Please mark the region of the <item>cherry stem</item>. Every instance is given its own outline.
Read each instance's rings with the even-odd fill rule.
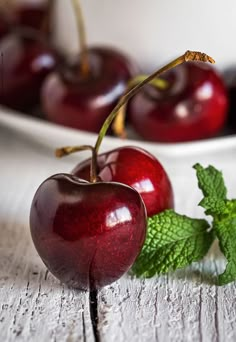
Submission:
[[[89,62],[89,58],[88,54],[87,43],[85,27],[83,16],[83,14],[79,0],[71,0],[74,10],[77,26],[78,30],[80,47],[81,55],[81,72],[84,77],[86,77],[89,73],[90,69]]]
[[[94,147],[93,147],[89,145],[84,145],[80,146],[68,146],[56,149],[55,152],[56,157],[60,158],[71,154],[77,152],[88,150],[90,150],[92,153],[91,163],[90,172],[90,180],[93,184],[94,183],[97,181],[97,171],[96,173],[97,167],[97,155]]]
[[[101,144],[101,143],[108,129],[122,106],[128,102],[130,98],[131,98],[145,85],[151,82],[154,78],[158,77],[163,73],[183,63],[190,61],[197,61],[215,63],[214,59],[207,55],[207,54],[195,51],[189,51],[189,50],[179,57],[175,59],[146,78],[134,87],[127,93],[123,96],[107,118],[104,123],[100,131],[95,145],[95,150],[97,154]]]
[[[160,78],[154,78],[148,83],[158,89],[164,90],[168,88],[169,84],[169,82],[164,79]],[[138,75],[130,80],[127,85],[127,93],[132,88],[134,87],[141,82],[143,82],[149,76],[145,75]]]
[[[127,101],[118,111],[116,116],[112,124],[112,129],[115,135],[119,137],[120,138],[125,139],[127,136],[125,128],[125,121],[126,115]],[[166,90],[169,86],[169,82],[164,79],[159,78],[155,78],[149,82],[150,85],[159,90]],[[134,87],[138,84],[143,81],[147,78],[147,75],[138,75],[132,79],[128,82],[126,92],[124,93],[127,93]]]

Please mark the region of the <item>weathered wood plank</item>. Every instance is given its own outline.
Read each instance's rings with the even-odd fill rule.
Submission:
[[[202,263],[196,264],[185,271],[180,271],[172,275],[146,280],[133,279],[130,277],[126,277],[99,292],[99,330],[103,341],[122,341],[126,340],[139,341],[206,341],[235,341],[236,337],[236,303],[235,296],[236,286],[233,284],[223,287],[216,287],[210,283],[208,275],[213,272],[216,265],[210,256]],[[217,268],[221,270],[226,262],[219,256],[217,256]],[[214,252],[214,258],[218,253]]]

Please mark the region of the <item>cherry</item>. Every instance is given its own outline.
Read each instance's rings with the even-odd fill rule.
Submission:
[[[76,67],[71,69],[77,69],[74,73],[74,79],[70,77],[65,78],[56,71],[50,75],[43,84],[42,93],[42,105],[45,115],[49,120],[59,124],[88,131],[98,132],[106,118],[125,90],[127,82],[133,74],[135,69],[126,57],[113,49],[102,47],[93,47],[88,50],[90,60],[91,70],[88,76],[84,77],[80,74],[80,70]]]
[[[57,278],[71,286],[84,290],[100,288],[118,279],[130,268],[140,252],[145,239],[146,231],[146,212],[141,198],[135,190],[122,184],[113,182],[107,183],[89,183],[74,176],[65,174],[58,174],[47,179],[38,189],[33,200],[30,216],[30,224],[32,237],[36,248],[43,261],[48,268]]]
[[[57,60],[55,53],[48,45],[35,31],[19,31],[17,32],[13,32],[6,36],[0,43],[0,49],[2,58],[0,68],[1,79],[0,98],[0,103],[14,109],[21,110],[25,110],[39,101],[40,87],[47,74],[55,68]]]
[[[125,146],[98,155],[97,160],[97,169],[98,177],[101,181],[110,182],[119,182],[130,186],[137,190],[141,196],[146,206],[148,216],[152,216],[166,209],[173,208],[173,192],[171,184],[167,174],[158,160],[148,152],[140,148],[131,146]],[[87,159],[75,167],[72,173],[78,177],[89,180],[91,159]]]
[[[93,47],[87,48],[83,18],[78,0],[72,0],[76,17],[79,35],[81,52],[80,56],[74,64],[67,63],[63,72],[55,72],[48,76],[42,88],[42,108],[47,118],[52,121],[59,124],[88,131],[98,132],[102,124],[126,89],[128,80],[137,72],[137,68],[129,58],[122,53],[115,49],[107,47]]]
[[[221,78],[214,69],[207,65],[202,63],[188,63],[184,65],[180,65],[163,76],[170,85],[164,90],[159,90],[149,86],[146,87],[130,101],[128,115],[131,124],[140,136],[148,140],[164,142],[174,142],[185,141],[208,138],[217,134],[222,128],[225,122],[227,114],[227,96],[224,84]]]

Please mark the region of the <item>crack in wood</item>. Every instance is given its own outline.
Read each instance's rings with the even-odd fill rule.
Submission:
[[[85,324],[84,309],[84,304],[82,307],[83,312],[82,310],[82,327],[83,337],[83,341],[86,342],[87,341],[86,336],[86,328]]]
[[[89,292],[89,301],[90,311],[90,315],[93,331],[95,342],[100,342],[100,335],[98,329],[98,300],[97,298],[98,294],[97,290],[95,290]]]
[[[46,281],[48,276],[49,270],[47,269],[45,273],[44,281],[45,280]]]

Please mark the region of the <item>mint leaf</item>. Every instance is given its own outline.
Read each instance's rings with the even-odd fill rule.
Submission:
[[[168,210],[148,219],[148,231],[146,240],[142,250],[138,258],[132,268],[133,273],[138,276],[151,277],[157,274],[165,273],[172,270],[172,271],[185,266],[204,257],[213,241],[213,233],[208,231],[209,226],[206,220],[198,219],[193,219],[186,216],[177,214],[172,210]]]
[[[198,184],[200,189],[202,190],[204,197],[208,197],[213,198],[220,200],[226,200],[227,190],[225,186],[223,177],[222,173],[212,166],[208,166],[207,168],[203,168],[200,164],[196,164],[192,167],[197,171]]]
[[[225,270],[218,278],[218,284],[223,285],[236,280],[236,200],[227,200],[226,195],[227,191],[224,182],[223,177],[221,172],[211,166],[204,169],[201,165],[197,164],[193,167],[197,170],[198,184],[203,193],[204,197],[199,204],[206,209],[206,214],[213,216],[213,230],[219,241],[219,245],[221,250],[228,262]]]
[[[228,262],[225,271],[219,275],[218,280],[218,285],[223,285],[236,280],[236,201],[235,200],[227,202],[227,207],[226,214],[214,220],[214,228],[217,238],[218,236],[220,248],[222,252],[227,259]]]
[[[221,200],[214,197],[206,197],[202,199],[199,204],[200,206],[206,209],[205,213],[208,215],[217,215],[222,214],[225,212],[226,208],[226,202],[225,200]]]

